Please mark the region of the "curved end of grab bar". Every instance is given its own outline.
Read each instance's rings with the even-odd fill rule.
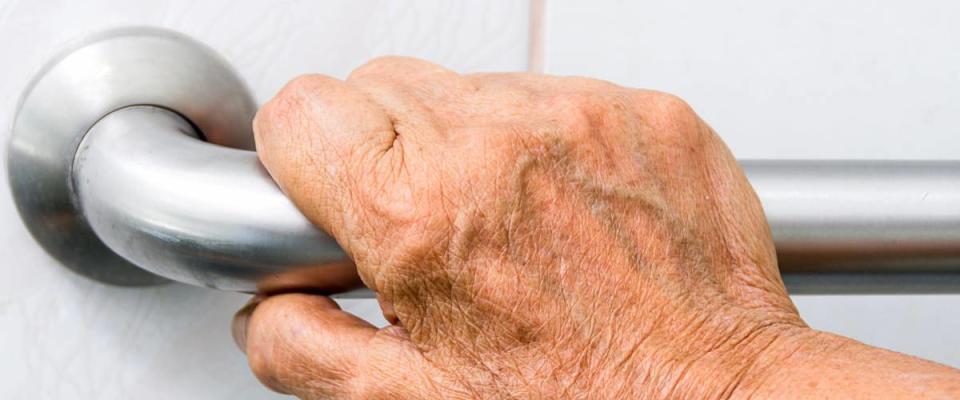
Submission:
[[[71,171],[78,144],[86,133],[100,118],[120,108],[141,104],[155,105],[179,112],[202,132],[210,142],[230,147],[249,149],[254,147],[251,123],[257,108],[244,83],[227,61],[210,48],[180,33],[157,27],[134,27],[114,29],[95,33],[72,43],[45,64],[32,79],[22,93],[11,130],[6,154],[7,176],[11,194],[22,222],[39,245],[66,268],[97,281],[120,286],[147,286],[169,281],[131,264],[106,247],[87,224],[77,204],[71,184]]]
[[[334,240],[309,223],[278,188],[261,165],[254,152],[218,146],[199,140],[191,124],[174,112],[151,106],[132,106],[110,113],[92,127],[81,142],[73,163],[73,186],[84,217],[97,235],[110,249],[138,266],[169,279],[217,289],[247,291],[302,288],[331,293],[349,289],[359,284],[354,267]]]

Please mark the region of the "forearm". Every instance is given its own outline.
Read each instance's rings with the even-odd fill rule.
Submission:
[[[870,346],[842,336],[806,329],[785,338],[757,361],[755,379],[743,382],[733,397],[738,398],[766,398],[789,399],[825,398],[941,399],[960,398],[960,370],[907,355]]]

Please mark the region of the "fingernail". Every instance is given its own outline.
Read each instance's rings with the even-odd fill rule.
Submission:
[[[251,298],[234,316],[231,329],[233,338],[240,351],[246,354],[246,339],[247,327],[250,317],[253,313],[256,307],[262,300],[264,296],[256,295]]]

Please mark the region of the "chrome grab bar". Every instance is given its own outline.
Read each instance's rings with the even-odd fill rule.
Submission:
[[[226,290],[254,291],[265,278],[295,269],[328,265],[339,266],[346,257],[334,240],[310,224],[277,187],[260,164],[255,152],[224,147],[199,140],[190,123],[172,111],[150,106],[135,106],[113,112],[101,119],[85,136],[74,159],[73,176],[74,188],[83,216],[96,234],[110,249],[135,264],[172,280]]]
[[[334,240],[311,225],[274,184],[251,150],[249,124],[254,108],[248,98],[235,100],[245,90],[224,62],[207,49],[182,36],[154,29],[133,29],[98,36],[51,63],[27,91],[18,114],[8,156],[11,187],[21,215],[36,239],[53,255],[70,268],[105,282],[133,285],[159,282],[154,275],[142,273],[136,266],[168,279],[224,290],[249,291],[299,288],[338,293],[359,283],[352,278],[351,265]],[[791,161],[741,161],[761,200],[774,236],[781,270],[792,293],[960,292],[960,161]],[[211,99],[226,94],[236,106],[226,107]],[[130,85],[130,81],[154,80],[149,87]],[[237,129],[236,119],[246,124]],[[60,118],[52,124],[45,118]]]

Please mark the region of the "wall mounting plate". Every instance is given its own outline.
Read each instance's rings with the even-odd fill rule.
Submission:
[[[247,88],[230,66],[211,49],[181,34],[164,29],[143,27],[118,29],[100,33],[82,40],[49,62],[27,87],[21,99],[12,130],[7,155],[8,179],[17,208],[27,228],[46,251],[70,269],[101,282],[126,286],[144,286],[167,281],[132,264],[104,245],[85,221],[74,196],[71,170],[78,145],[92,125],[109,112],[132,105],[154,105],[175,111],[190,121],[208,141],[230,147],[253,150],[254,144],[251,123],[257,109]]]

